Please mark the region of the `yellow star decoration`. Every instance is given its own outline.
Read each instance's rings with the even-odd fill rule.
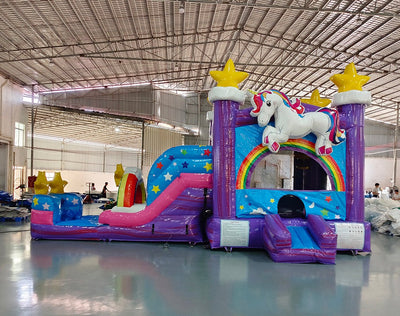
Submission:
[[[206,165],[202,167],[205,168],[207,172],[211,170],[212,170],[212,163],[206,163]]]
[[[38,199],[36,196],[33,200],[34,207],[35,206],[39,205],[38,204]]]
[[[272,197],[270,200],[270,203],[274,203],[275,201]]]
[[[247,78],[248,74],[249,73],[236,71],[235,68],[233,61],[230,58],[226,63],[224,68],[223,71],[218,71],[214,70],[209,72],[211,76],[216,82],[217,80],[217,86],[220,87],[234,87],[238,88],[238,84],[242,82],[243,80]]]
[[[364,76],[358,75],[355,67],[354,63],[349,63],[351,64],[347,65],[343,73],[344,74],[336,74],[330,77],[330,79],[338,88],[338,92],[344,92],[352,90],[357,90],[362,91],[362,86],[369,81],[370,77],[368,76]]]
[[[156,193],[157,194],[160,190],[158,184],[157,186],[153,185],[152,191]]]
[[[244,208],[244,206],[242,205],[240,205],[240,209],[243,210]]]
[[[320,90],[316,89],[312,92],[310,99],[301,99],[301,102],[308,104],[314,105],[320,107],[325,107],[331,102],[329,99],[321,98],[320,97],[319,91]]]

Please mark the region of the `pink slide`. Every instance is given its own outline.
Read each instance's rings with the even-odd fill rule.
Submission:
[[[158,216],[187,188],[212,188],[212,174],[181,173],[150,205],[144,207],[144,209],[133,213],[125,212],[115,212],[108,210],[101,213],[99,219],[99,223],[106,224],[117,227],[131,227],[140,226],[152,221]]]

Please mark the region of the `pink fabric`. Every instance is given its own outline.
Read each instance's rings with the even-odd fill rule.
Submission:
[[[31,209],[31,223],[38,224],[49,225],[53,225],[53,212],[51,211],[43,211]]]
[[[99,223],[108,224],[111,226],[122,227],[134,227],[143,225],[155,219],[166,208],[187,188],[212,188],[212,174],[194,174],[182,173],[179,177],[174,180],[155,200],[142,211],[135,213],[129,213],[105,211],[100,214]]]

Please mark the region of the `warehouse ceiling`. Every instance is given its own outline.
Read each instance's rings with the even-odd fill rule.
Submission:
[[[372,92],[373,104],[366,109],[366,117],[396,125],[396,110],[400,100],[400,15],[400,2],[396,0],[337,1],[333,0],[283,0],[279,1],[259,0],[214,1],[208,0],[173,1],[169,0],[54,0],[50,1],[0,0],[0,74],[21,85],[31,87],[38,93],[94,87],[132,85],[146,82],[162,88],[183,92],[206,92],[216,84],[209,75],[209,70],[222,69],[229,57],[233,60],[237,70],[249,72],[249,76],[241,87],[259,91],[270,88],[280,89],[291,97],[309,97],[314,89],[319,89],[321,97],[330,98],[338,90],[329,79],[332,74],[342,73],[347,64],[354,62],[359,74],[370,76],[370,80],[362,89]]]

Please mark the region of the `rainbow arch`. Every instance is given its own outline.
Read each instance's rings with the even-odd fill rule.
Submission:
[[[336,191],[345,191],[345,181],[342,173],[337,163],[330,155],[322,156],[318,156],[315,151],[315,147],[314,142],[304,139],[290,139],[286,142],[281,144],[281,149],[289,149],[294,150],[299,149],[311,154],[313,157],[323,165],[325,170],[331,177]],[[268,147],[264,146],[261,144],[252,149],[242,162],[239,168],[236,181],[236,189],[245,189],[247,180],[253,165],[255,165],[257,161],[263,158],[269,151]]]

